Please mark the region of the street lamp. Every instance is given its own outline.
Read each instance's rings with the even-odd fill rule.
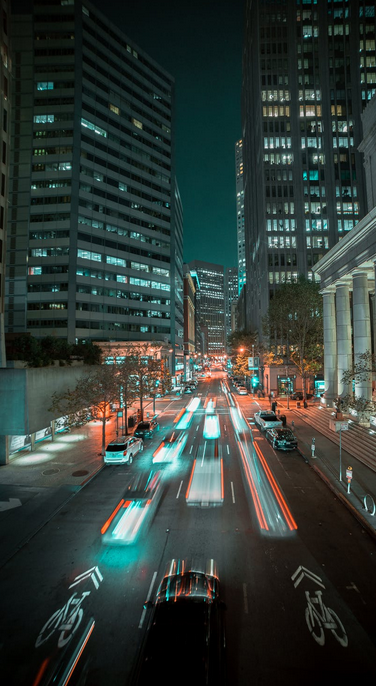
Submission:
[[[239,352],[244,353],[242,352],[248,351],[250,354],[251,350],[249,349],[244,347],[240,347],[242,348],[239,348]],[[254,366],[254,344],[252,344],[252,354],[253,368]],[[252,390],[255,391],[255,387],[253,386]]]

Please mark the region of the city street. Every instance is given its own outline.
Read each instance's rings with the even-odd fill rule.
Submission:
[[[226,606],[227,684],[237,686],[252,684],[311,684],[338,679],[342,685],[376,678],[376,601],[374,582],[376,575],[376,544],[296,451],[287,454],[274,450],[259,430],[246,422],[260,408],[250,396],[237,396],[223,372],[215,372],[210,379],[200,380],[195,394],[157,401],[160,428],[130,465],[101,467],[100,428],[79,430],[84,439],[73,442],[74,433],[67,435],[72,445],[69,462],[47,482],[48,474],[31,480],[26,474],[14,482],[14,469],[0,473],[0,501],[20,499],[21,505],[0,511],[2,611],[1,616],[1,670],[7,685],[43,683],[44,660],[56,661],[92,619],[95,623],[81,660],[87,665],[87,685],[96,686],[130,685],[132,672],[146,628],[149,610],[142,607],[147,599],[153,599],[169,559],[214,559],[218,565],[222,596]],[[105,545],[100,531],[122,498],[133,476],[152,469],[162,471],[162,497],[145,533],[132,545]],[[153,453],[172,430],[179,436],[181,450],[171,451],[170,461],[153,463]],[[79,607],[75,627],[68,627],[64,608]],[[178,414],[196,398],[200,401],[185,412],[186,428],[179,428]],[[85,470],[91,477],[82,488],[71,473]],[[182,654],[182,672],[190,656]],[[169,660],[169,646],[165,645],[165,656]]]

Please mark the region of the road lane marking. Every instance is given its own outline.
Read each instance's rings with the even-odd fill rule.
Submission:
[[[183,479],[180,483],[180,484],[176,498],[177,499],[178,499],[180,494],[183,482]]]
[[[246,583],[243,583],[243,587],[244,605],[244,610],[245,614],[248,614],[248,603],[247,592]]]
[[[227,445],[227,453],[230,454],[229,445]]]
[[[193,448],[193,444],[190,449],[190,453],[191,455]]]
[[[231,487],[232,495],[232,499],[233,503],[235,503],[235,499],[234,488],[232,480],[231,483]]]
[[[157,575],[157,571],[155,571],[152,578],[147,597],[146,601],[147,603],[150,599],[150,598],[155,581]],[[142,628],[143,623],[146,613],[147,609],[144,607],[138,627],[138,628]]]

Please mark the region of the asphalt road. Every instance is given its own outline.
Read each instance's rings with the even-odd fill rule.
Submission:
[[[245,421],[258,407],[249,397],[235,396],[220,372],[197,386],[200,407],[192,414],[183,453],[168,464],[152,465],[152,454],[163,439],[177,424],[173,420],[193,396],[187,394],[171,403],[161,417],[161,431],[145,444],[145,449],[130,466],[104,467],[83,489],[71,488],[69,500],[52,515],[51,500],[62,492],[56,487],[40,495],[44,504],[37,510],[41,525],[27,543],[20,533],[20,510],[8,511],[6,518],[0,516],[0,537],[20,539],[19,550],[0,569],[1,599],[0,667],[7,686],[44,683],[36,677],[44,661],[61,654],[70,635],[58,621],[57,611],[67,607],[69,599],[78,605],[81,630],[92,617],[96,623],[83,655],[89,660],[87,685],[96,686],[127,686],[145,630],[148,610],[142,609],[146,598],[152,598],[170,558],[214,558],[218,564],[222,595],[226,605],[227,683],[234,686],[270,684],[311,684],[336,678],[345,684],[376,677],[376,545],[298,454],[275,452],[256,428],[252,433]],[[152,468],[162,470],[163,497],[147,532],[135,545],[118,547],[102,545],[100,529],[122,497],[133,475]],[[217,498],[217,481],[202,477],[202,505],[187,505],[186,496],[194,466],[200,483],[199,467],[217,468],[222,465],[224,500],[215,507],[211,501]],[[212,397],[221,430],[219,439],[205,437],[205,403]],[[182,655],[182,671],[189,656]],[[37,491],[29,498],[39,498]]]

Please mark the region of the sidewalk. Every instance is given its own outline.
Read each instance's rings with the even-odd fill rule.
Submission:
[[[287,426],[293,429],[299,443],[299,451],[303,458],[353,514],[364,528],[376,539],[376,433],[369,429],[353,423],[349,432],[342,431],[340,452],[339,435],[329,428],[329,419],[332,418],[333,409],[325,408],[319,409],[318,404],[308,401],[308,405],[305,409],[301,400],[299,408],[296,401],[289,401],[289,409],[287,409],[287,398],[276,397],[277,413],[286,416]],[[269,399],[253,397],[253,400],[258,403],[261,409],[271,409]],[[349,493],[348,489],[347,470],[351,466],[352,476]],[[312,438],[315,438],[315,449],[312,453]]]

